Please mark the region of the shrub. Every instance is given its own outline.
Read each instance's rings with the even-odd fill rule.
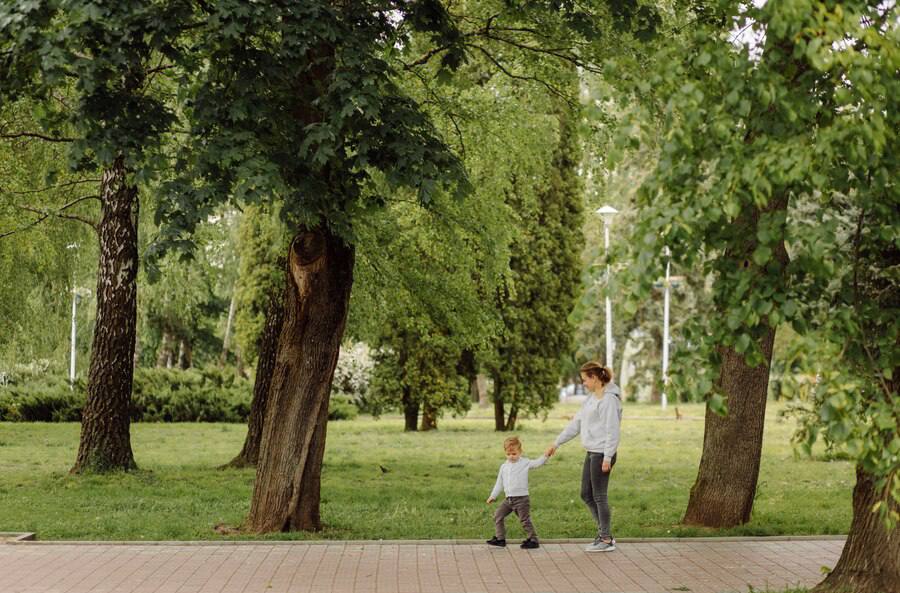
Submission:
[[[0,387],[0,421],[34,421],[41,422],[80,421],[86,396],[84,383],[78,382],[72,388],[66,379],[56,376],[31,376],[25,381],[21,378]]]
[[[183,370],[179,369],[142,368],[136,370],[132,400],[131,417],[135,421],[166,422],[245,422],[249,414],[252,385],[249,380],[238,376],[233,370],[209,367]]]
[[[209,367],[188,369],[140,368],[135,370],[130,416],[133,422],[246,422],[249,417],[253,385],[250,380],[237,375],[232,368]],[[20,373],[0,387],[0,421],[42,421],[46,422],[79,421],[86,399],[86,390],[83,382],[79,382],[71,389],[66,379],[57,375],[44,375],[37,373]],[[359,414],[353,397],[336,391],[329,401],[329,420],[353,419]]]
[[[359,412],[358,408],[349,396],[333,393],[329,401],[329,405],[328,420],[350,420],[356,418]]]

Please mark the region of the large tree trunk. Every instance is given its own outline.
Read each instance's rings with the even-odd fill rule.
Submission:
[[[410,388],[404,385],[403,387],[402,400],[405,424],[404,429],[406,431],[418,431],[417,423],[419,408],[419,402],[415,401],[412,396]]]
[[[420,430],[424,431],[437,430],[437,409],[427,404],[425,404],[423,408]]]
[[[502,388],[502,382],[498,375],[494,376],[494,409],[495,431],[514,431],[517,420],[518,409],[516,404],[511,404],[508,416],[504,411],[504,404]]]
[[[120,156],[109,170],[104,171],[101,184],[102,215],[99,230],[100,252],[97,289],[97,314],[92,346],[87,387],[87,399],[82,415],[80,442],[73,473],[136,469],[130,442],[130,425],[129,410],[132,392],[136,330],[136,276],[138,265],[137,240],[137,187],[128,185],[123,160]]]
[[[328,406],[326,401],[320,410],[309,447],[308,460],[304,467],[301,479],[301,489],[297,506],[297,510],[294,520],[299,529],[314,531],[320,530],[322,526],[320,512],[321,474],[325,446],[328,412]]]
[[[728,412],[726,416],[720,416],[707,407],[703,451],[697,478],[692,488],[683,523],[715,527],[729,527],[749,522],[759,473],[765,413],[768,375],[768,364],[753,368],[746,365],[744,357],[730,348],[720,347],[719,352],[723,360],[717,384],[726,397]],[[775,331],[770,329],[760,345],[770,361]]]
[[[479,403],[479,399],[480,393],[478,389],[478,365],[473,351],[469,349],[464,349],[461,354],[457,367],[457,372],[468,380],[470,388],[470,393],[473,403]]]
[[[813,589],[811,593],[836,593],[850,591],[857,593],[886,593],[900,590],[900,527],[896,526],[889,531],[881,521],[879,513],[872,513],[872,506],[879,500],[886,500],[894,512],[900,511],[896,502],[885,489],[877,489],[873,477],[857,467],[857,481],[854,489],[852,502],[853,516],[851,527],[838,563],[823,581]]]
[[[268,405],[270,388],[278,351],[279,337],[282,329],[284,317],[284,292],[275,290],[270,296],[266,314],[265,326],[258,342],[259,355],[246,437],[241,452],[224,467],[241,467],[256,466],[258,462],[264,422]]]
[[[502,396],[502,384],[499,375],[494,375],[494,392],[493,396],[494,406],[495,431],[505,431],[505,418],[503,401]]]
[[[683,519],[683,523],[713,527],[730,527],[746,523],[750,519],[759,473],[769,374],[775,330],[763,322],[756,343],[763,356],[764,363],[755,367],[748,366],[744,356],[728,346],[718,346],[721,364],[715,386],[716,391],[724,395],[728,410],[726,416],[719,416],[707,406],[703,450],[698,474],[691,491],[688,505]],[[735,223],[735,244],[724,255],[735,266],[751,267],[753,253],[757,246],[757,231],[761,212],[755,208],[745,211]],[[782,236],[773,247],[773,261],[766,263],[783,271],[788,259]],[[785,196],[771,201],[765,212],[787,209],[787,200]],[[759,270],[759,275],[778,272]]]
[[[518,408],[516,404],[512,404],[505,424],[505,431],[514,431],[516,427],[517,420]]]
[[[319,529],[319,478],[324,447],[329,395],[347,316],[354,261],[354,250],[324,228],[299,232],[294,238],[288,252],[284,318],[265,418],[255,486],[246,526],[250,531],[263,532]]]

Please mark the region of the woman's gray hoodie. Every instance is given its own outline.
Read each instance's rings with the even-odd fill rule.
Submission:
[[[609,459],[616,453],[620,438],[620,426],[622,415],[621,392],[618,386],[611,382],[604,387],[602,399],[591,395],[586,399],[581,408],[574,418],[564,429],[557,438],[555,442],[557,448],[570,440],[580,433],[583,447],[590,452],[603,453],[605,458]]]

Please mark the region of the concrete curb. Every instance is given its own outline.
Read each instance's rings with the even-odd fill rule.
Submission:
[[[32,542],[36,540],[36,534],[29,532],[0,532],[0,542],[7,543],[13,543]]]
[[[190,540],[186,541],[170,540],[155,541],[61,540],[36,540],[36,533],[8,533],[0,532],[0,542],[7,538],[5,543],[9,545],[79,545],[160,546],[212,546],[235,545],[386,545],[481,545],[485,543],[483,539],[425,540]],[[787,536],[734,536],[712,537],[618,538],[616,543],[680,543],[703,542],[767,542],[790,541],[843,541],[847,535],[789,535]],[[577,538],[573,539],[542,539],[541,544],[586,544],[594,541],[589,538]]]

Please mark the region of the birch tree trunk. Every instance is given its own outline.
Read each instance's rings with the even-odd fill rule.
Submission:
[[[71,473],[100,472],[137,469],[130,443],[130,422],[129,411],[132,393],[136,331],[136,277],[138,265],[137,238],[137,187],[128,184],[123,158],[119,157],[110,169],[104,171],[101,183],[102,210],[99,231],[100,250],[97,289],[97,314],[90,359],[86,402],[82,415],[79,449]]]

